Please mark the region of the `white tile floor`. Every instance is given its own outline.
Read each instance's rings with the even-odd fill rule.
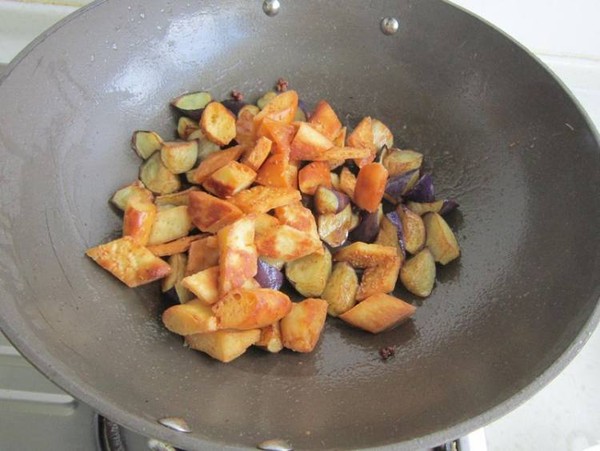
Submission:
[[[597,20],[600,15],[600,0],[455,0],[456,3],[476,13],[514,37],[534,52],[561,78],[581,103],[595,123],[600,129],[600,27]],[[594,334],[579,355],[555,380],[521,407],[485,428],[488,447],[491,451],[520,450],[577,451],[600,449],[600,328]],[[80,0],[22,2],[11,0],[0,0],[0,63],[7,63],[26,45],[41,32],[88,1]]]

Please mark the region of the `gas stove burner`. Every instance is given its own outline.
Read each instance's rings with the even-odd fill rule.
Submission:
[[[126,430],[116,423],[96,413],[95,421],[96,429],[97,449],[101,451],[130,451],[127,445]],[[152,451],[185,451],[155,439],[147,439],[147,450]]]

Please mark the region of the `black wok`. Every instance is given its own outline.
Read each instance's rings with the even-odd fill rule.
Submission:
[[[531,55],[498,31],[453,6],[437,0],[355,1],[283,1],[278,16],[266,17],[259,1],[199,1],[179,2],[107,0],[87,6],[40,37],[11,63],[0,85],[0,249],[0,326],[19,350],[56,383],[112,419],[128,427],[188,449],[249,446],[276,436],[290,440],[297,448],[347,448],[400,444],[399,450],[437,444],[485,424],[512,409],[557,374],[575,354],[598,322],[600,285],[600,152],[595,130],[562,85]],[[175,123],[167,101],[185,90],[208,89],[219,99],[235,87],[254,100],[280,77],[286,77],[309,105],[326,97],[350,126],[367,113],[390,125],[400,146],[423,151],[433,171],[439,194],[458,198],[462,209],[449,218],[462,246],[462,258],[440,270],[434,295],[422,303],[400,291],[398,295],[420,305],[413,322],[375,337],[330,321],[316,352],[306,356],[287,352],[274,357],[255,350],[229,365],[222,364],[182,347],[180,339],[162,328],[157,287],[129,290],[83,256],[86,248],[111,238],[121,222],[105,205],[113,190],[136,177],[139,160],[127,145],[133,129],[152,129],[169,138]],[[156,421],[167,416],[183,417],[194,431],[188,434],[172,431]],[[397,34],[385,37],[378,26],[383,16],[396,16],[401,23]],[[383,363],[376,353],[384,345],[399,346],[396,357]]]

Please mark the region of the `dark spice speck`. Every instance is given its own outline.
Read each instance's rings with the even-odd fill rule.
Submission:
[[[233,100],[238,101],[243,101],[244,97],[243,93],[237,90],[233,90],[231,93],[231,96]]]
[[[387,361],[387,360],[395,355],[395,349],[391,346],[385,346],[387,347],[383,347],[379,350],[379,354],[382,360]]]
[[[287,91],[289,82],[283,78],[279,78],[276,85],[276,90],[279,92],[283,92]]]

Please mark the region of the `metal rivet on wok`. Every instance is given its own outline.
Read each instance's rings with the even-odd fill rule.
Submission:
[[[257,445],[258,449],[269,451],[292,451],[293,449],[292,445],[286,440],[280,439],[271,439],[262,442]]]
[[[386,17],[381,20],[380,25],[381,30],[384,34],[389,35],[395,34],[398,30],[399,26],[399,23],[397,19],[393,17]]]
[[[268,15],[269,16],[275,16],[279,11],[281,6],[279,0],[264,0],[262,8],[263,8],[264,13]]]
[[[157,420],[158,422],[164,426],[179,432],[190,433],[191,429],[187,423],[183,418],[177,417],[165,417]]]

